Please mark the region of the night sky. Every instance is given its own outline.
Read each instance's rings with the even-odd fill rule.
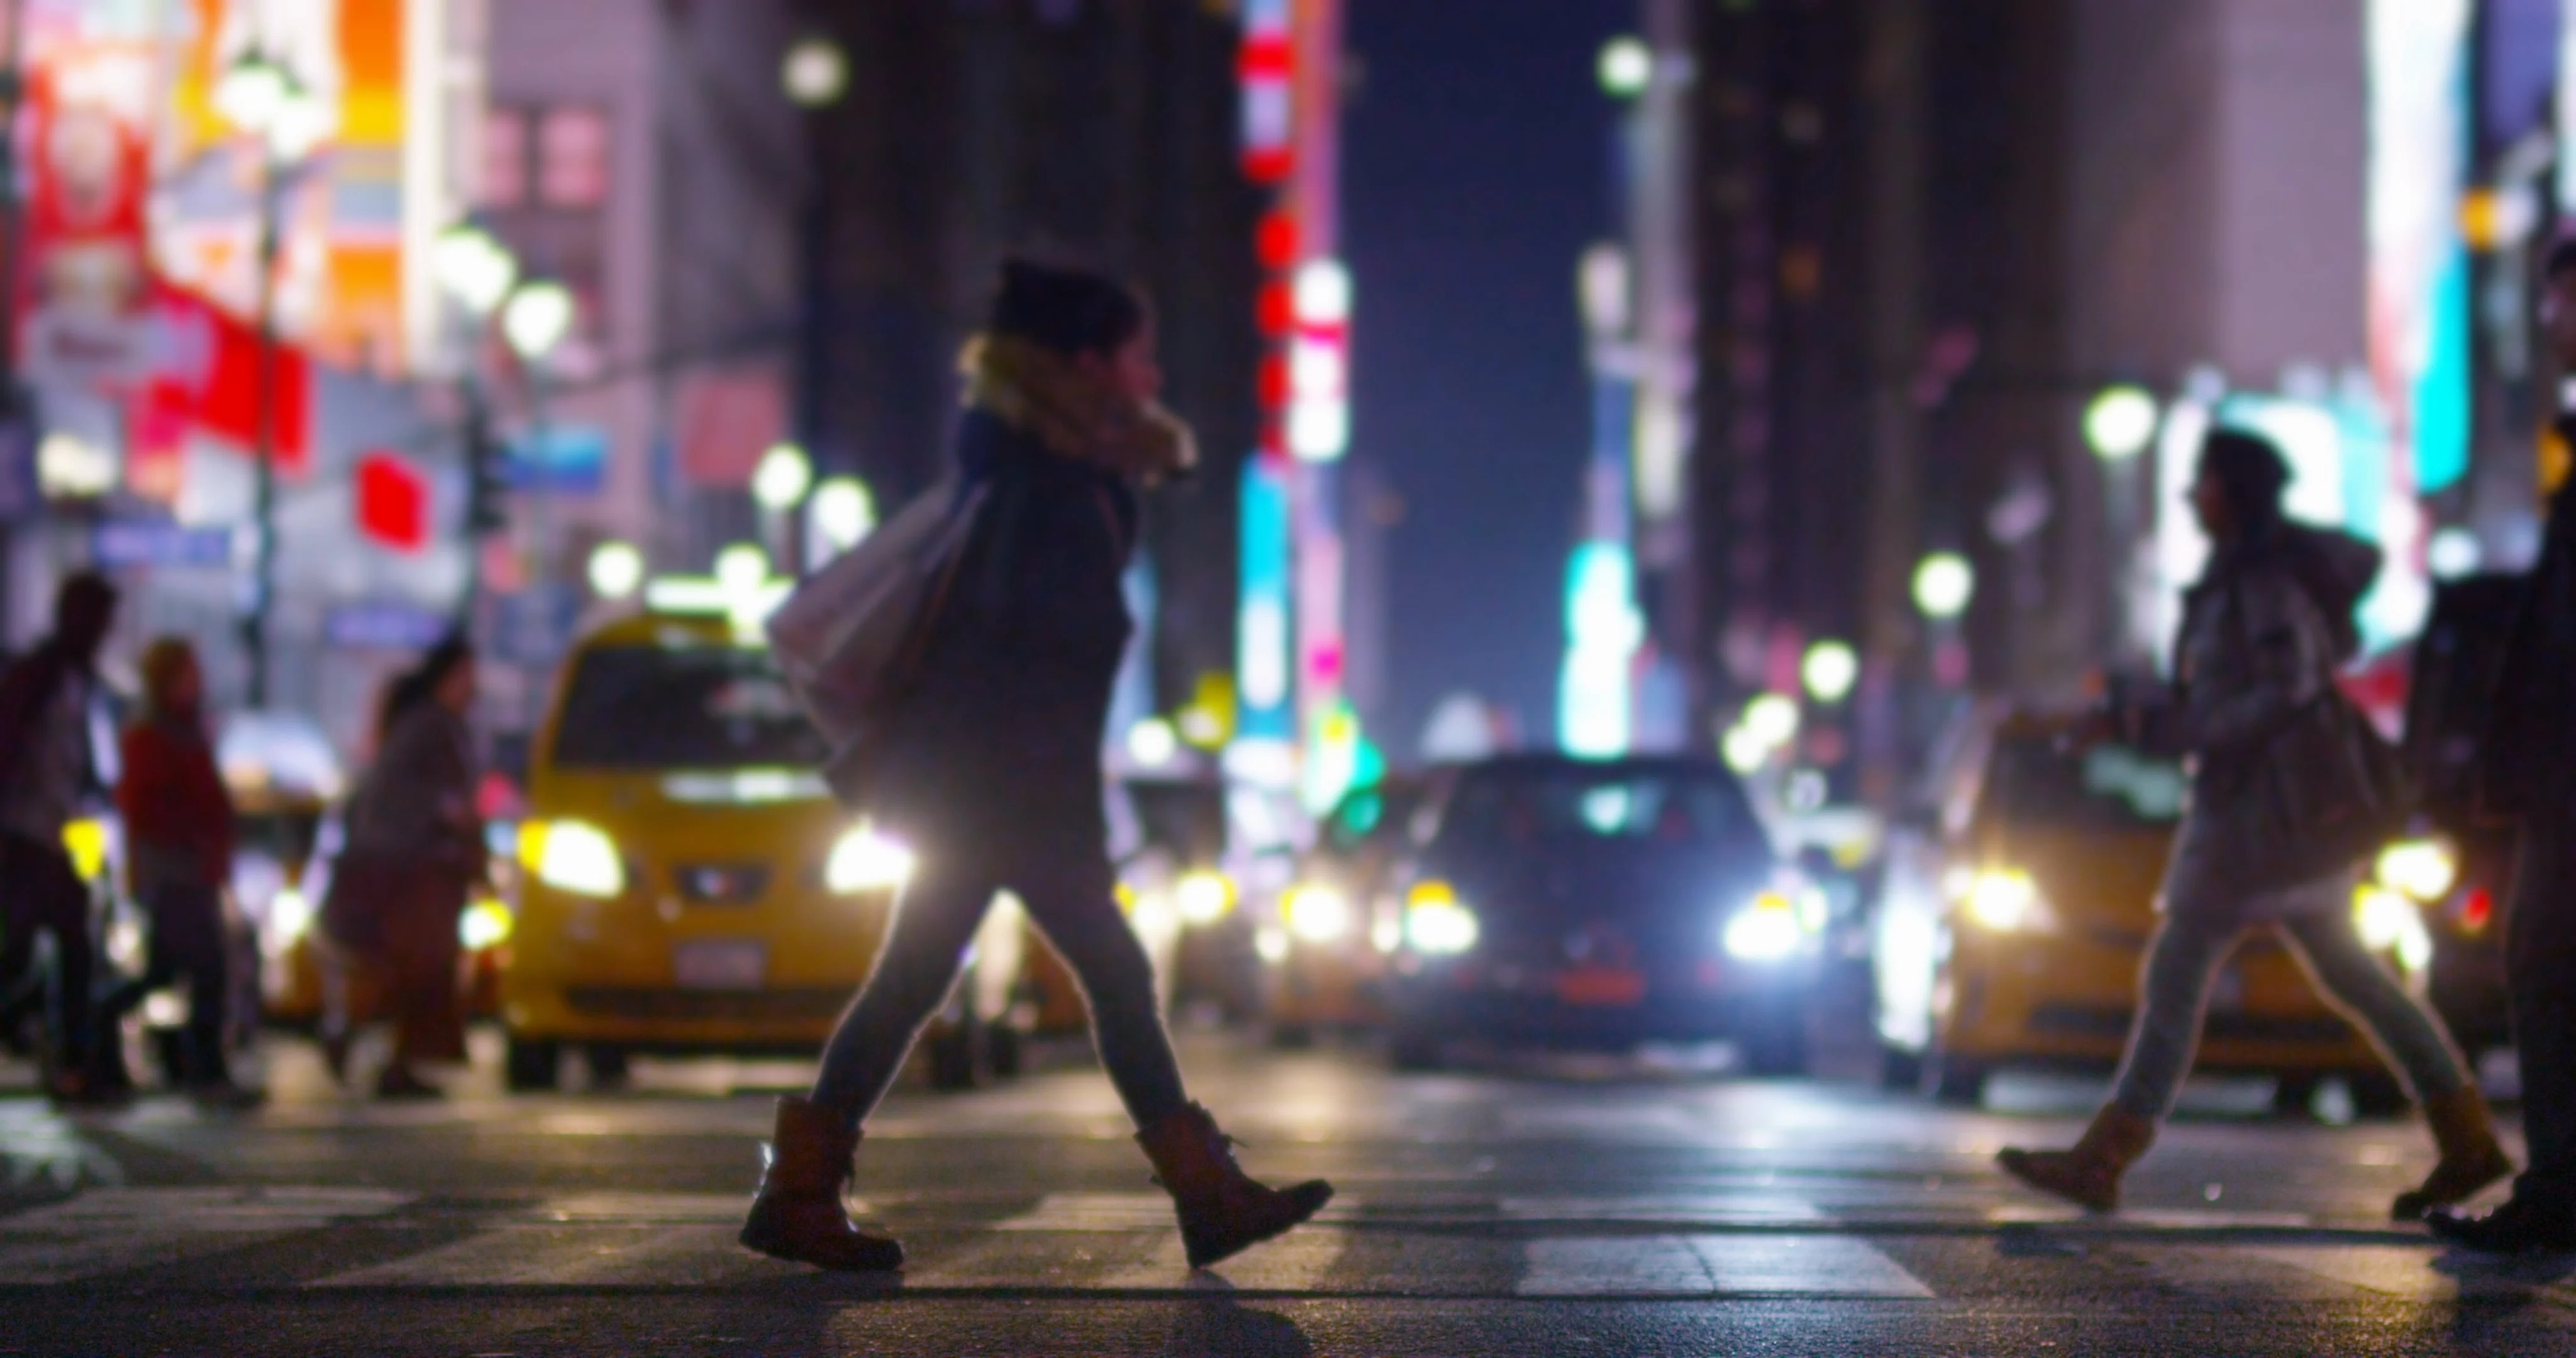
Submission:
[[[1353,455],[1384,466],[1409,507],[1393,546],[1391,691],[1380,741],[1400,762],[1412,759],[1431,709],[1446,692],[1469,688],[1513,707],[1532,741],[1552,744],[1555,676],[1562,648],[1561,579],[1573,535],[1588,404],[1573,280],[1580,250],[1607,230],[1610,109],[1593,78],[1601,44],[1634,26],[1635,5],[1614,0],[1490,0],[1475,4],[1385,0],[1351,5],[1349,44],[1365,77],[1345,122],[1343,246],[1356,280]]]

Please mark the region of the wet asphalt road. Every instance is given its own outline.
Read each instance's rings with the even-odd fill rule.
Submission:
[[[1699,1060],[1522,1062],[1435,1076],[1396,1076],[1360,1047],[1277,1055],[1243,1039],[1203,1037],[1184,1046],[1195,1089],[1248,1144],[1246,1165],[1266,1177],[1330,1176],[1342,1194],[1318,1226],[1193,1277],[1106,1082],[1079,1062],[974,1094],[901,1091],[870,1129],[857,1184],[868,1218],[903,1235],[915,1263],[900,1279],[830,1278],[746,1255],[731,1244],[772,1090],[795,1081],[794,1066],[640,1062],[633,1088],[514,1099],[500,1095],[489,1055],[441,1104],[385,1107],[331,1092],[300,1043],[271,1044],[272,1105],[251,1115],[206,1114],[170,1097],[68,1118],[15,1090],[24,1072],[0,1066],[0,1354],[2450,1354],[2576,1353],[2576,1260],[2501,1264],[2449,1255],[2382,1214],[2430,1155],[2413,1123],[2337,1126],[2265,1116],[2263,1089],[2209,1088],[2133,1180],[2130,1212],[2090,1222],[2013,1190],[1987,1164],[2005,1142],[2071,1138],[2098,1088],[2079,1081],[2007,1081],[1985,1111],[1941,1111],[1858,1081],[1755,1083]]]

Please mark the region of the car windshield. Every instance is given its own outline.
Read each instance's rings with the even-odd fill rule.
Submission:
[[[802,713],[767,651],[712,644],[687,646],[630,646],[595,648],[581,655],[574,671],[554,743],[554,763],[566,769],[682,769],[820,766],[828,756],[827,746]]]
[[[1463,775],[1439,835],[1452,843],[1526,846],[1582,841],[1701,846],[1732,842],[1753,831],[1753,821],[1739,786],[1722,771],[1570,766],[1500,769]]]
[[[2168,828],[2180,819],[2187,789],[2187,778],[2176,762],[2147,756],[2123,746],[2108,743],[2082,752],[2062,748],[2050,737],[2027,737],[2000,741],[1987,775],[1983,801],[1986,816],[2013,823],[2051,827],[2118,831]]]

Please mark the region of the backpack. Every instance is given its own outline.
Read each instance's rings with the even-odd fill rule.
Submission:
[[[948,482],[916,500],[879,529],[799,584],[769,619],[765,628],[785,682],[833,752],[825,776],[845,804],[862,809],[869,799],[876,757],[890,719],[910,689],[935,622],[989,495],[989,483],[980,479],[961,486]]]

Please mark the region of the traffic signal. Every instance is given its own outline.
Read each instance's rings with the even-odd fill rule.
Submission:
[[[501,531],[508,524],[507,499],[509,491],[504,448],[493,435],[488,407],[478,392],[469,394],[463,430],[468,479],[466,530],[470,537],[481,537]]]

